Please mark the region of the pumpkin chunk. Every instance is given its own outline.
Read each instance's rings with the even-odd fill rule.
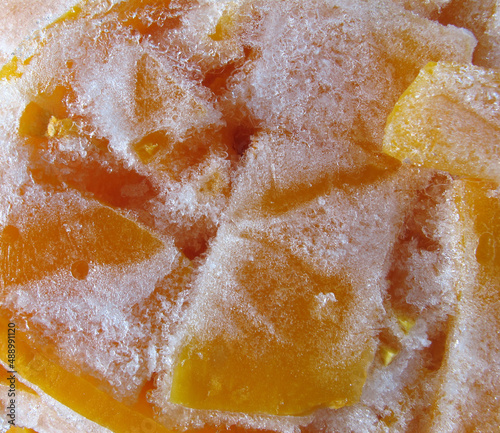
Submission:
[[[491,180],[500,182],[500,113],[498,109],[500,98],[500,72],[469,65],[462,65],[450,63],[429,63],[423,70],[398,101],[387,121],[383,149],[387,153],[401,160],[406,160],[422,166],[440,169],[456,175]]]

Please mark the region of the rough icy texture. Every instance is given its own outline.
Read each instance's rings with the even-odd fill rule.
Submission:
[[[176,65],[147,41],[140,43],[128,28],[116,24],[117,12],[103,21],[69,21],[63,25],[45,29],[34,42],[27,40],[14,63],[19,69],[1,80],[2,106],[2,154],[0,164],[2,203],[0,211],[2,230],[6,224],[20,232],[21,240],[28,233],[43,239],[45,226],[55,245],[28,239],[14,264],[8,235],[2,236],[2,309],[16,321],[28,320],[34,344],[71,371],[93,375],[102,389],[132,404],[145,382],[150,379],[156,367],[160,328],[176,320],[174,306],[178,291],[184,287],[188,264],[174,245],[187,246],[196,253],[203,249],[225,202],[223,189],[228,187],[230,164],[224,143],[212,146],[211,136],[197,144],[201,157],[182,162],[183,153],[191,152],[192,143],[188,141],[185,150],[178,150],[181,167],[152,167],[140,160],[133,146],[144,135],[161,129],[175,143],[190,139],[194,130],[219,129],[222,125],[208,90],[179,72]],[[70,247],[64,234],[56,231],[58,225],[78,233],[81,228],[77,215],[100,205],[93,198],[119,209],[130,224],[140,220],[158,231],[164,246],[147,259],[97,263],[91,256],[87,275],[76,277],[62,252],[66,249],[69,256],[78,255],[80,238],[69,235]],[[90,243],[107,244],[94,236],[107,234],[85,226],[83,232],[95,238]],[[19,262],[32,273],[26,279],[16,277]],[[90,6],[98,16],[110,6],[93,2]],[[72,126],[68,131],[57,129],[58,122],[68,120]],[[36,128],[39,116],[46,117],[46,123]],[[37,260],[36,254],[48,255]]]
[[[185,320],[185,338],[194,338],[198,341],[209,341],[220,338],[231,341],[226,332],[238,336],[243,351],[253,332],[264,333],[265,340],[286,339],[288,334],[279,319],[280,307],[262,308],[256,301],[261,290],[269,291],[269,302],[278,295],[271,289],[265,289],[267,279],[280,281],[280,273],[289,274],[292,282],[296,271],[283,269],[282,262],[288,255],[301,265],[304,280],[323,281],[339,276],[352,286],[347,297],[340,296],[338,301],[318,294],[317,309],[310,314],[317,319],[316,329],[322,329],[328,316],[323,311],[334,311],[336,302],[342,303],[344,328],[350,330],[349,334],[335,341],[325,332],[317,331],[314,338],[323,349],[315,355],[320,359],[328,353],[345,353],[340,358],[345,360],[351,352],[363,349],[375,334],[380,324],[378,317],[384,309],[382,300],[387,289],[386,279],[389,256],[398,235],[406,208],[412,200],[413,190],[420,182],[416,173],[383,164],[367,177],[360,176],[360,185],[352,178],[352,185],[336,181],[335,169],[340,171],[341,180],[348,176],[331,161],[329,165],[321,152],[313,153],[307,145],[295,146],[292,138],[263,134],[256,137],[247,153],[244,168],[238,179],[231,209],[238,209],[238,213],[229,213],[229,221],[221,227],[207,259],[193,287],[193,299]],[[273,181],[287,180],[287,167],[292,169],[296,158],[303,163],[310,162],[311,172],[303,172],[302,184],[312,186],[306,197],[299,197],[295,203],[287,200],[291,195],[288,189],[280,189]],[[245,213],[238,208],[238,199],[244,204],[252,203],[252,197],[261,198],[270,195],[285,206],[276,208],[269,202],[259,204]],[[163,396],[169,394],[171,379],[168,374],[155,396],[161,407],[168,405]],[[295,340],[291,339],[290,359],[300,355],[304,342],[299,330]],[[261,427],[271,425],[278,429],[278,421],[259,417],[250,425]],[[188,417],[179,415],[180,408],[167,406],[169,418],[178,420]],[[283,315],[289,307],[294,318],[294,303],[282,303]],[[362,170],[363,152],[358,150],[357,170]],[[253,349],[268,356],[264,343]],[[197,425],[198,417],[191,413],[191,425]],[[255,278],[246,277],[242,270],[247,268]],[[295,283],[290,282],[290,299],[294,299],[293,288]],[[320,360],[314,374],[320,374],[322,364]],[[305,321],[297,323],[298,329],[308,326]],[[273,179],[273,164],[278,174]],[[346,375],[353,374],[347,366]],[[221,420],[232,419],[222,415]],[[327,365],[335,365],[332,359]]]
[[[22,60],[35,53],[29,64],[20,66],[23,76],[15,81],[14,87],[22,94],[26,102],[35,102],[57,118],[61,116],[48,101],[62,91],[62,100],[56,108],[75,123],[76,134],[48,141],[49,146],[35,147],[33,160],[50,160],[51,166],[34,167],[53,182],[66,182],[112,205],[135,210],[138,218],[146,224],[157,224],[174,235],[177,245],[184,251],[197,254],[205,248],[208,237],[214,234],[221,209],[225,206],[231,168],[229,149],[224,136],[213,135],[224,126],[209,90],[190,78],[196,65],[190,59],[160,50],[147,37],[139,41],[134,28],[118,24],[119,10],[103,16],[101,10],[109,9],[95,1],[90,10],[98,17],[94,20],[82,20],[44,30],[44,44],[32,50],[29,45],[22,53]],[[139,203],[110,202],[110,195],[123,195],[124,191],[112,189],[113,183],[140,183],[146,176],[147,192]],[[98,182],[110,184],[107,196],[92,188],[90,177],[97,171]],[[144,159],[141,152],[144,145],[153,148],[152,157]],[[51,179],[52,172],[58,173],[59,179]],[[177,39],[175,33],[168,38]]]
[[[382,308],[387,286],[390,258],[407,208],[410,186],[418,188],[410,173],[400,172],[387,160],[373,162],[374,154],[366,150],[380,145],[380,132],[393,99],[431,57],[456,56],[462,61],[469,61],[475,42],[469,34],[454,28],[445,28],[381,3],[364,10],[363,3],[305,4],[286,3],[282,9],[268,8],[265,3],[255,2],[251,12],[260,18],[245,41],[253,53],[242,69],[228,80],[228,90],[221,98],[229,118],[264,131],[251,137],[231,198],[227,221],[221,228],[194,286],[192,304],[185,319],[187,335],[211,339],[226,326],[238,333],[241,329],[227,312],[245,302],[245,291],[253,292],[252,287],[238,286],[232,269],[247,259],[244,247],[234,247],[234,234],[277,244],[322,275],[340,271],[350,273],[357,281],[360,300],[365,295],[373,307]],[[391,404],[402,430],[418,410],[411,402],[406,415],[398,406],[398,397],[405,396],[404,386],[421,378],[409,374],[412,369],[422,367],[426,354],[420,355],[431,343],[433,328],[442,325],[450,311],[450,306],[428,314],[429,325],[423,320],[404,343],[405,350],[391,372],[384,371],[379,360],[371,387],[367,384],[366,422],[359,406],[319,413],[312,425],[320,426],[323,415],[328,421],[330,431],[351,430],[354,424],[375,432],[385,423],[379,419],[391,411],[383,403],[392,389],[389,384],[396,377],[402,380]],[[448,263],[440,250],[429,254],[414,246],[415,282],[408,278],[415,294],[413,302],[425,310],[428,294],[432,303],[449,302],[450,280],[447,269]],[[171,385],[171,375],[167,368],[155,397],[157,404],[165,409],[162,419],[167,425],[199,425],[206,414],[170,405],[166,401]],[[239,424],[287,431],[293,427],[285,417],[280,420],[259,416],[239,420]],[[164,349],[163,363],[171,367],[184,341],[182,333]],[[403,29],[412,25],[420,29],[419,39],[424,45],[408,45]],[[430,274],[427,283],[418,283],[421,268],[430,268],[436,259],[443,262],[439,270]],[[388,184],[401,185],[402,179],[409,184],[399,203]],[[381,325],[377,320],[363,318],[367,310],[360,305],[359,319],[371,330]],[[234,416],[209,412],[213,422],[234,422]],[[248,307],[249,318],[243,322],[268,323],[262,318],[252,316]],[[388,323],[403,336],[395,317]],[[365,30],[373,23],[378,24],[371,34]],[[384,42],[388,33],[392,35],[391,46]],[[382,27],[389,15],[390,28]],[[308,419],[296,419],[301,424],[310,423]],[[322,12],[320,20],[314,11],[319,8]],[[379,394],[380,387],[386,388],[388,392]]]
[[[454,259],[457,263],[457,308],[450,322],[449,334],[446,344],[446,357],[439,373],[438,390],[434,395],[433,415],[429,420],[426,431],[449,431],[458,429],[494,431],[500,420],[500,405],[495,393],[500,385],[500,372],[496,354],[500,348],[498,336],[499,322],[497,307],[500,297],[500,257],[495,253],[500,237],[500,222],[499,213],[500,205],[498,190],[491,190],[498,185],[483,182],[462,180],[454,183],[453,188],[447,192],[448,200],[454,207],[453,221],[447,223],[459,227],[459,235],[449,241],[455,243],[453,250]]]
[[[7,0],[3,3],[0,15],[0,27],[2,30],[0,34],[0,65],[10,59],[15,50],[22,41],[30,36],[34,31],[39,30],[49,24],[78,2],[78,0]]]
[[[305,134],[314,134],[321,142],[348,138],[354,141],[372,142],[379,146],[385,120],[397,98],[426,63],[433,59],[447,59],[462,62],[469,61],[475,42],[470,34],[455,28],[445,27],[414,15],[386,2],[370,2],[370,8],[363,2],[314,1],[306,3],[287,2],[278,8],[264,2],[255,2],[253,7],[258,9],[262,17],[259,27],[247,36],[246,44],[259,53],[257,59],[249,63],[229,81],[229,97],[236,108],[245,107],[261,128],[280,128]]]
[[[428,64],[415,80],[398,101],[387,121],[383,145],[384,151],[397,158],[419,165],[445,170],[456,175],[490,180],[500,182],[500,158],[498,150],[498,144],[500,140],[500,75],[498,71],[475,66],[441,62]]]
[[[13,321],[29,320],[30,333],[35,342],[67,368],[91,374],[98,378],[106,389],[121,399],[133,400],[146,380],[151,376],[156,364],[156,348],[161,316],[155,309],[155,302],[164,302],[157,309],[167,308],[170,301],[168,290],[181,282],[167,280],[168,276],[184,265],[179,253],[168,239],[165,246],[158,240],[147,236],[141,244],[141,229],[132,222],[109,213],[105,218],[114,218],[115,224],[125,224],[122,228],[122,236],[137,232],[131,251],[112,251],[119,246],[110,234],[100,231],[101,220],[91,216],[100,211],[110,212],[96,203],[86,201],[73,193],[47,195],[39,189],[31,189],[23,195],[24,202],[12,210],[1,238],[2,260],[2,308],[10,310]],[[87,267],[88,274],[80,276],[73,266],[82,259]],[[6,232],[12,226],[19,232],[19,239],[9,240]],[[140,246],[145,249],[151,240],[155,248],[149,253],[139,251]],[[44,236],[52,236],[56,242],[46,243]],[[143,321],[143,314],[151,313],[150,321]],[[150,305],[146,309],[142,305],[147,299]],[[69,257],[68,263],[60,254]],[[62,231],[57,231],[57,226],[62,227]]]
[[[152,399],[165,426],[178,428],[234,425],[287,432],[418,431],[439,387],[449,322],[456,308],[454,250],[459,236],[455,210],[445,195],[453,180],[447,175],[407,167],[379,153],[385,119],[398,97],[429,60],[469,63],[476,41],[470,32],[428,20],[402,7],[432,18],[445,2],[418,2],[321,0],[276,2],[257,0],[229,2],[90,2],[83,14],[46,30],[19,50],[13,73],[0,82],[0,131],[1,221],[2,227],[16,219],[29,223],[31,216],[23,208],[37,209],[50,196],[73,201],[81,206],[110,206],[127,220],[141,224],[162,241],[165,247],[148,259],[125,264],[93,263],[84,279],[76,279],[67,265],[4,291],[1,305],[22,317],[29,316],[33,338],[66,368],[95,376],[103,389],[130,404],[153,373],[160,373]],[[286,298],[280,308],[279,296],[273,297],[275,311],[258,310],[259,290],[273,290],[268,278],[286,282],[283,260],[273,259],[278,251],[302,267],[305,279],[330,281],[342,274],[353,292],[346,302],[347,325],[338,348],[316,328],[314,347],[350,354],[367,345],[373,357],[359,402],[339,409],[323,408],[308,416],[290,417],[191,409],[168,401],[177,360],[190,337],[208,339],[230,331],[230,342],[256,328],[265,341],[276,336],[276,327],[304,342],[300,319],[288,324],[285,303],[304,295],[296,284],[297,297]],[[327,289],[315,295],[309,312],[322,327],[328,324],[340,296]],[[320,375],[339,359],[319,350],[320,367],[310,366]],[[289,338],[290,358],[294,360],[293,338]],[[242,269],[259,271],[242,278]],[[257,358],[264,352],[256,347],[251,357]],[[190,264],[178,250],[194,259]]]
[[[500,2],[497,0],[454,0],[444,9],[440,21],[445,23],[449,23],[457,26],[466,28],[473,32],[478,41],[478,45],[474,53],[474,63],[480,66],[492,68],[500,68]]]

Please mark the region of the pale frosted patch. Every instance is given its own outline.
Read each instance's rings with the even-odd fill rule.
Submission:
[[[201,428],[210,423],[224,430],[229,425],[294,433],[306,430],[334,432],[405,432],[432,399],[437,374],[426,372],[441,368],[440,359],[429,361],[450,314],[455,310],[456,253],[460,232],[451,204],[428,192],[436,201],[428,204],[420,195],[433,175],[386,160],[378,153],[384,121],[394,102],[423,65],[430,60],[470,61],[475,42],[470,32],[440,25],[385,1],[321,1],[276,3],[258,0],[237,2],[207,1],[185,7],[174,1],[166,28],[133,30],[104,13],[114,2],[92,2],[89,17],[44,31],[17,51],[23,60],[35,53],[33,60],[21,68],[25,74],[2,87],[0,173],[1,188],[0,222],[7,221],[10,211],[24,201],[43,202],[59,187],[65,194],[74,187],[87,197],[95,193],[71,182],[72,173],[82,173],[86,164],[97,162],[108,169],[100,184],[107,186],[110,173],[140,174],[142,181],[122,184],[114,193],[132,202],[148,193],[151,181],[152,197],[139,204],[119,206],[119,212],[150,227],[166,244],[161,251],[141,263],[112,266],[91,264],[85,280],[76,280],[66,268],[13,288],[4,301],[31,318],[33,327],[40,327],[41,342],[57,338],[57,352],[71,370],[92,374],[114,396],[130,403],[153,373],[160,375],[153,396],[161,422],[174,429]],[[177,355],[191,332],[207,338],[223,331],[240,337],[247,326],[265,334],[269,340],[288,343],[290,339],[265,311],[266,301],[254,301],[260,285],[246,286],[254,277],[248,269],[263,270],[262,281],[273,277],[279,291],[274,298],[285,306],[294,288],[279,285],[296,266],[312,285],[319,280],[332,282],[303,308],[316,320],[334,325],[347,289],[352,291],[343,346],[335,349],[324,341],[316,369],[352,353],[367,337],[375,353],[359,403],[341,409],[325,408],[307,416],[289,417],[189,409],[168,401]],[[81,136],[48,140],[43,134],[21,150],[17,133],[20,117],[27,103],[53,91],[60,85],[69,85],[68,116],[78,118]],[[63,422],[39,401],[32,401],[31,425],[39,431],[100,431],[69,416]],[[177,249],[194,249],[193,276],[171,284],[167,277],[182,258]],[[441,407],[451,406],[453,398],[466,398],[465,384],[469,373],[453,375],[443,388],[450,398]],[[400,1],[407,8],[432,19],[449,1]],[[474,338],[457,338],[455,371],[474,357]],[[36,187],[28,174],[30,158],[43,162],[48,174],[66,175],[65,181],[37,179]],[[231,153],[238,126],[249,127],[249,147],[237,155]],[[147,143],[146,156],[138,154],[136,142],[157,131],[166,135],[165,143]],[[391,303],[396,294],[415,317],[410,328],[401,328],[402,313]],[[384,366],[378,352],[386,336],[396,346],[394,359]],[[217,130],[228,144],[227,150],[214,146],[206,132]],[[212,89],[206,77],[218,69],[230,75]],[[154,4],[140,11],[142,23],[153,23]],[[402,270],[400,293],[392,287],[393,270]],[[178,173],[168,165],[177,158],[191,162]],[[468,332],[474,314],[468,312],[458,334]],[[418,215],[421,202],[430,208],[423,219]],[[282,256],[291,264],[286,273],[280,270]],[[29,186],[22,200],[17,188],[24,183]],[[484,93],[484,98],[499,99],[495,91]],[[293,332],[300,332],[301,323],[289,323]],[[41,142],[48,149],[31,154]],[[0,38],[0,57],[8,43]],[[407,388],[416,390],[417,398],[407,396]],[[488,369],[483,361],[475,378]],[[259,254],[272,243],[272,254]],[[201,151],[195,139],[206,140]],[[46,36],[45,47],[36,45]],[[164,146],[156,155],[154,146]]]
[[[387,2],[372,2],[369,9],[361,2],[333,2],[287,3],[280,8],[272,8],[263,1],[262,10],[263,20],[255,35],[250,33],[248,44],[262,54],[231,81],[231,96],[245,105],[264,127],[275,128],[279,126],[294,131],[306,131],[316,134],[322,139],[334,140],[348,135],[356,140],[380,141],[385,120],[397,98],[425,64],[434,58],[447,58],[465,62],[470,60],[475,41],[470,33],[451,27],[445,27],[390,6]],[[416,51],[406,44],[404,34],[409,31],[414,32],[423,48]]]
[[[0,13],[0,26],[2,30],[0,34],[0,64],[6,62],[12,55],[17,47],[24,39],[29,37],[34,31],[42,29],[79,2],[79,0],[5,0],[2,5],[2,10]]]
[[[3,296],[3,305],[15,313],[16,318],[30,316],[31,332],[47,345],[62,365],[73,371],[84,371],[103,381],[106,388],[120,400],[133,401],[143,385],[152,375],[157,355],[155,347],[158,343],[160,322],[170,320],[161,314],[161,305],[154,306],[156,302],[168,304],[175,300],[178,281],[167,280],[184,261],[169,237],[165,237],[157,250],[149,257],[133,261],[125,257],[120,264],[98,263],[92,257],[86,262],[87,270],[83,276],[75,272],[74,267],[63,264],[48,273],[42,265],[40,272],[33,264],[35,274],[27,276],[29,280],[9,285]],[[32,204],[23,215],[19,216],[15,223],[22,236],[30,231],[39,205],[44,205],[43,212],[49,212],[57,207],[60,213],[59,223],[66,233],[45,251],[58,261],[57,248],[65,246],[69,254],[74,254],[74,248],[81,248],[71,243],[90,227],[90,232],[82,239],[84,243],[92,240],[85,237],[98,235],[91,229],[103,221],[96,220],[79,224],[73,220],[75,214],[88,212],[93,209],[103,209],[98,204],[84,199],[75,192],[50,196],[41,187],[28,189],[23,199]],[[131,222],[116,216],[121,224],[126,223],[129,230],[145,230]],[[23,245],[27,263],[31,260],[31,243],[27,242]],[[32,241],[34,247],[33,254],[39,254],[38,248],[45,248],[39,239],[35,237]],[[45,223],[50,231],[54,216],[50,215]],[[146,307],[150,315],[145,322],[142,316]],[[98,249],[102,243],[107,248],[107,239],[100,239]],[[9,282],[3,281],[3,288]]]
[[[173,270],[169,265],[173,259],[172,254],[166,250],[157,255],[147,263],[120,268],[90,266],[92,267],[85,281],[75,280],[67,270],[26,285],[14,292],[4,300],[4,304],[16,311],[20,315],[28,314],[31,318],[31,323],[42,330],[42,338],[55,341],[59,348],[57,355],[69,369],[79,368],[101,379],[105,379],[118,399],[129,399],[137,394],[144,383],[153,373],[157,355],[154,345],[158,337],[151,328],[150,322],[158,318],[152,317],[146,323],[130,311],[132,306],[139,305],[160,285],[158,281]],[[67,287],[70,280],[72,287]]]

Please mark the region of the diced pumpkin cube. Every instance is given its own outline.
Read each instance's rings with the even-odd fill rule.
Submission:
[[[500,99],[500,72],[469,65],[461,65],[449,63],[429,63],[400,98],[388,119],[385,131],[383,151],[403,161],[409,161],[415,164],[447,171],[454,175],[492,180],[500,183],[500,113],[498,106]]]
[[[196,301],[201,315],[206,308],[215,308],[220,315],[217,323],[207,324],[205,328],[188,329],[185,343],[176,362],[170,400],[192,408],[281,415],[304,415],[320,407],[340,408],[358,402],[373,357],[374,345],[369,330],[358,324],[357,318],[356,293],[345,276],[328,276],[319,274],[292,255],[269,243],[240,238],[224,245],[228,257],[236,251],[245,251],[246,259],[235,265],[223,265],[230,260],[222,256],[212,275],[204,279],[207,285]]]

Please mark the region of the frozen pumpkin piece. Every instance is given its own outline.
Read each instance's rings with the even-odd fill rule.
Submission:
[[[0,372],[4,378],[0,384],[0,401],[7,410],[2,415],[5,421],[10,421],[16,424],[7,431],[13,433],[43,433],[47,431],[55,433],[79,433],[83,431],[95,433],[108,433],[109,430],[76,413],[50,397],[39,388],[35,391],[24,383],[25,379],[20,376],[18,372],[14,373],[16,378],[15,387],[15,396],[11,395],[9,398],[9,389],[11,374],[0,366]],[[15,421],[8,416],[9,410],[8,405],[15,406]],[[11,397],[15,400],[14,405],[9,401]]]
[[[81,415],[117,433],[128,433],[136,430],[140,432],[145,430],[160,433],[167,433],[167,430],[152,419],[138,412],[131,409],[97,388],[88,381],[77,374],[71,373],[33,349],[28,342],[24,333],[16,331],[16,373],[22,376],[24,380],[36,385],[40,390],[48,394]],[[1,361],[7,362],[7,339],[3,336],[0,340],[0,346],[2,350]],[[7,330],[7,322],[2,318],[0,322]]]
[[[357,295],[346,275],[329,276],[318,273],[285,250],[275,245],[244,236],[234,236],[226,232],[219,239],[206,266],[207,272],[201,279],[193,308],[198,312],[188,326],[186,340],[176,361],[170,398],[172,402],[199,409],[213,409],[236,412],[282,415],[303,415],[319,407],[341,407],[358,402],[373,354],[374,345],[369,331],[358,318]],[[236,253],[240,260],[236,263],[231,259]]]
[[[360,188],[381,182],[395,174],[401,166],[399,161],[384,154],[353,144],[346,144],[348,153],[340,161],[341,150],[317,142],[298,139],[292,134],[282,131],[263,131],[253,135],[251,144],[245,156],[244,169],[240,173],[231,198],[229,212],[232,216],[245,219],[257,216],[278,216],[299,209],[336,189],[346,190]],[[338,143],[339,147],[345,143]]]
[[[176,360],[170,394],[172,402],[193,408],[279,415],[304,415],[320,407],[338,408],[355,404],[360,397],[368,368],[372,362],[376,345],[377,313],[382,310],[381,295],[385,284],[384,277],[385,258],[393,247],[409,199],[402,191],[408,192],[420,182],[416,174],[392,158],[351,145],[352,153],[339,163],[334,150],[327,147],[311,146],[290,134],[275,132],[263,132],[255,136],[247,152],[235,186],[228,212],[231,221],[220,228],[205,264],[195,284],[183,345]],[[388,197],[392,197],[391,206],[387,206]]]
[[[494,431],[500,423],[500,403],[497,397],[497,391],[500,387],[500,368],[498,363],[500,319],[497,306],[500,302],[500,200],[492,188],[496,185],[478,181],[461,180],[456,181],[449,197],[455,202],[457,218],[453,218],[453,223],[458,230],[455,254],[457,274],[456,285],[457,307],[450,323],[450,329],[446,341],[444,361],[439,372],[439,385],[432,407],[432,412],[427,431]]]
[[[255,125],[273,130],[281,129],[316,137],[319,142],[327,142],[339,147],[342,139],[359,142],[369,142],[376,148],[380,148],[385,120],[400,95],[429,61],[444,61],[470,62],[475,42],[470,32],[450,26],[446,27],[405,10],[389,1],[336,1],[331,2],[286,2],[279,8],[266,7],[257,2],[251,3],[262,18],[255,21],[258,31],[251,41],[252,50],[258,53],[232,76],[224,97],[234,104],[233,112],[226,110],[234,117],[239,116],[242,123],[246,113],[250,113]],[[250,35],[256,32],[249,26]]]
[[[54,199],[28,211],[34,215],[30,222],[13,220],[3,227],[1,239],[2,255],[1,280],[4,285],[19,284],[42,278],[60,269],[68,269],[75,279],[85,279],[91,264],[102,265],[123,265],[148,259],[164,247],[162,242],[148,231],[106,206],[95,206],[84,209]]]
[[[77,372],[95,386],[130,406],[136,402],[141,390],[153,374],[157,356],[156,347],[162,324],[171,320],[161,312],[164,307],[175,302],[177,294],[184,289],[191,270],[189,262],[173,245],[173,240],[167,237],[160,238],[134,221],[95,201],[85,199],[73,192],[46,194],[35,186],[27,190],[24,202],[13,207],[1,232],[1,245],[0,284],[3,315],[29,329],[31,347],[68,371]]]
[[[52,91],[46,92],[41,92],[29,95],[32,99],[26,106],[19,120],[19,125],[18,132],[21,137],[28,138],[36,138],[65,136],[77,132],[77,127],[70,119],[66,119],[69,114],[67,106],[69,102],[74,96],[73,92],[70,86],[59,85],[54,87]]]
[[[440,17],[440,22],[466,28],[472,32],[478,40],[478,44],[474,53],[473,59],[475,64],[485,67],[494,68],[500,68],[500,4],[499,0],[452,0],[444,9]]]
[[[220,114],[215,110],[208,94],[204,89],[191,82],[177,78],[151,54],[145,54],[137,61],[134,92],[135,106],[135,121],[142,126],[148,125],[144,135],[131,146],[141,161],[169,174],[177,181],[187,170],[207,161],[212,154],[226,159],[229,153],[233,153],[230,138],[220,122]]]
[[[171,389],[166,385],[163,392],[170,392],[171,401],[192,408],[275,415],[304,415],[320,407],[338,408],[355,404],[360,398],[367,372],[375,354],[378,314],[381,310],[385,258],[394,246],[408,201],[403,191],[409,191],[420,181],[410,169],[402,168],[398,161],[354,147],[345,167],[338,163],[334,152],[307,145],[289,135],[275,132],[258,134],[248,150],[233,193],[229,212],[231,222],[220,227],[207,259],[194,285],[183,342],[176,357]],[[393,197],[394,202],[387,207],[387,197]]]
[[[215,111],[206,91],[192,81],[174,75],[172,65],[163,66],[158,55],[153,52],[144,54],[137,60],[135,72],[135,87],[134,91],[135,113],[133,122],[141,127],[148,126],[150,132],[162,129],[168,129],[175,139],[179,139],[191,128],[197,129],[209,125],[216,126],[219,122],[219,114]],[[180,122],[181,117],[186,123]]]
[[[492,180],[500,183],[500,114],[497,103],[500,99],[500,72],[469,65],[462,65],[447,63],[429,63],[401,97],[387,120],[383,148],[386,153],[403,161],[409,161],[415,164],[447,171],[454,175]]]

